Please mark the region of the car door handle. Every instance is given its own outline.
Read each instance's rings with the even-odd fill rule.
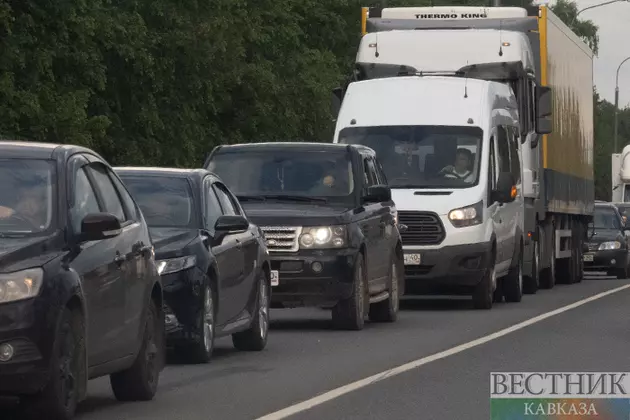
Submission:
[[[120,254],[121,253],[117,253],[114,259],[114,261],[119,267],[126,261],[126,257],[125,256]]]
[[[238,250],[242,249],[243,245],[241,244],[243,243],[238,240],[236,240],[237,245],[237,249],[240,249]]]

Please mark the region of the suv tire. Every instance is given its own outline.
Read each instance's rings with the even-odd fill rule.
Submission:
[[[363,330],[366,312],[366,308],[369,304],[369,300],[367,294],[365,278],[365,266],[363,254],[359,253],[355,262],[352,284],[353,286],[352,295],[350,298],[339,301],[332,311],[332,319],[334,328],[345,330]]]
[[[399,282],[401,270],[398,258],[394,257],[390,265],[389,284],[388,290],[389,296],[387,299],[370,305],[369,312],[369,319],[373,322],[394,322],[398,319],[399,303]]]

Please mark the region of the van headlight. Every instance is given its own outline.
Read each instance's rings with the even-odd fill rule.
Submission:
[[[600,244],[598,250],[613,250],[620,249],[622,244],[618,241],[607,241],[609,242],[604,242]]]
[[[41,268],[33,268],[17,272],[0,274],[0,304],[27,299],[37,296],[40,290],[43,281],[44,273]]]
[[[299,239],[299,244],[301,249],[313,249],[342,248],[347,246],[347,228],[343,225],[337,225],[335,226],[313,227],[304,227]]]
[[[188,269],[194,267],[196,264],[196,257],[192,255],[187,256],[169,259],[160,260],[156,261],[157,268],[158,274],[163,275],[170,274]]]
[[[458,228],[465,227],[473,226],[481,224],[483,220],[483,201],[479,201],[479,202],[469,206],[456,209],[449,211],[448,217],[454,227]]]

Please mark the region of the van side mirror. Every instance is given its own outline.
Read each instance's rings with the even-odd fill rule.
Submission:
[[[517,195],[516,183],[514,175],[510,172],[501,172],[498,179],[496,188],[492,191],[491,196],[492,200],[496,202],[503,203],[509,203],[514,201]]]
[[[332,97],[331,112],[334,119],[338,116],[343,98],[343,91],[341,87],[337,87],[332,90]]]
[[[535,95],[536,93],[536,133],[541,134],[550,134],[553,128],[552,117],[553,108],[552,99],[552,91],[550,87],[544,86],[536,86]]]
[[[82,219],[81,226],[80,241],[83,242],[93,241],[107,239],[115,237],[121,234],[122,230],[121,224],[117,217],[110,213],[92,213],[87,215]]]
[[[375,185],[367,188],[367,192],[363,197],[363,202],[368,203],[373,203],[386,202],[391,201],[391,190],[389,186],[385,185]]]

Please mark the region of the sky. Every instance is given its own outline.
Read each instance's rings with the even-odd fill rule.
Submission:
[[[630,57],[630,2],[625,1],[614,3],[580,12],[579,18],[583,20],[590,20],[599,27],[599,52],[594,61],[594,83],[600,96],[614,104],[615,78],[618,66],[626,58]],[[630,106],[630,59],[621,68],[619,75],[619,108]],[[605,0],[576,0],[579,11],[586,7],[607,2]]]

